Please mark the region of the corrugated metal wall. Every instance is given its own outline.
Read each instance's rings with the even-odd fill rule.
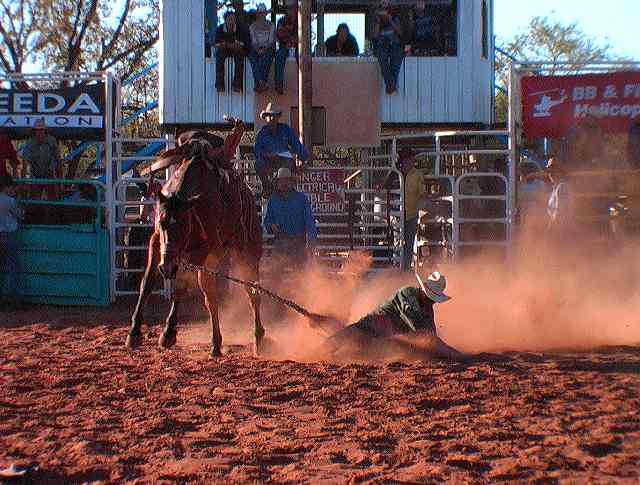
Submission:
[[[384,94],[384,86],[380,85],[381,121],[385,123],[426,123],[491,122],[493,70],[491,55],[493,51],[493,0],[486,0],[489,11],[489,58],[482,58],[482,0],[458,0],[458,57],[408,57],[404,60],[400,75],[398,93],[391,95]],[[244,89],[242,93],[231,92],[231,61],[227,65],[226,74],[227,90],[219,94],[215,89],[215,60],[204,58],[204,11],[203,0],[161,0],[162,15],[160,50],[161,73],[160,80],[160,121],[164,124],[197,124],[221,122],[225,113],[253,122],[254,112],[253,79],[248,59],[245,63]],[[360,58],[356,62],[377,62],[375,58],[366,59]],[[347,94],[341,102],[348,102]]]

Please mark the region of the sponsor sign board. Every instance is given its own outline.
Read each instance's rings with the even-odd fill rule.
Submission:
[[[341,169],[306,169],[299,179],[297,187],[299,191],[303,192],[309,197],[314,214],[333,213],[341,213],[345,211],[344,194],[344,186],[345,172]]]
[[[640,71],[628,71],[602,74],[591,74],[567,76],[531,76],[522,79],[522,97],[523,129],[525,137],[548,137],[557,138],[565,136],[571,128],[587,117],[595,119],[604,132],[628,132],[632,125],[640,122]]]
[[[105,116],[105,85],[102,81],[90,85],[60,89],[41,90],[19,89],[4,90],[0,88],[0,129],[6,132],[13,138],[22,138],[29,135],[30,130],[37,120],[43,120],[50,134],[57,138],[92,139],[96,140],[104,138]]]

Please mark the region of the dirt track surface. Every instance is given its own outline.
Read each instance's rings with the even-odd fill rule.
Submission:
[[[129,307],[106,311],[42,309],[0,314],[1,359],[0,432],[0,469],[12,464],[37,464],[40,469],[21,483],[398,483],[477,483],[522,481],[544,483],[639,483],[640,467],[640,349],[631,347],[605,348],[590,353],[512,354],[494,359],[486,357],[469,364],[429,363],[390,363],[371,365],[262,361],[240,351],[211,362],[206,344],[190,341],[188,331],[181,331],[176,350],[160,352],[155,343],[159,327],[152,327],[141,350],[129,353],[123,346]]]

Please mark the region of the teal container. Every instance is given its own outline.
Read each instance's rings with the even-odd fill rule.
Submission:
[[[92,207],[96,209],[96,219],[94,224],[44,225],[23,225],[17,232],[19,269],[18,282],[18,292],[23,302],[70,306],[105,306],[110,303],[109,292],[109,234],[107,229],[102,227],[101,203],[21,201],[25,205],[34,205],[84,207]],[[0,274],[0,284],[6,285],[7,274]],[[76,180],[72,183],[90,183],[100,189],[100,184],[93,182],[81,182]]]

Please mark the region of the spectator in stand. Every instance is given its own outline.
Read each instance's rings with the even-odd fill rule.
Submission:
[[[245,3],[241,0],[232,0],[232,6],[233,10],[236,16],[236,22],[237,26],[243,37],[243,42],[245,42],[245,46],[249,47],[249,30],[250,26],[256,19],[256,12],[251,11],[251,12],[244,10]]]
[[[295,49],[296,61],[298,61],[298,0],[287,0],[287,10],[285,16],[279,19],[277,23],[276,34],[279,44],[275,59],[275,89],[278,94],[283,94],[284,90],[284,72],[290,49]]]
[[[204,27],[205,31],[205,58],[210,58],[212,48],[215,42],[215,33],[217,29],[217,20],[216,16],[217,12],[217,0],[204,0],[205,10],[205,23]]]
[[[410,42],[411,53],[415,56],[422,56],[433,55],[437,53],[439,45],[439,40],[438,23],[436,18],[431,12],[427,12],[425,0],[418,0],[413,9],[410,23],[411,27]]]
[[[628,140],[628,164],[634,169],[640,169],[640,122],[636,122],[636,123],[632,125],[629,131]]]
[[[15,149],[8,135],[0,132],[0,177],[11,175],[7,169],[7,162],[12,168],[12,174],[15,178],[19,176],[19,171],[18,167],[19,163]]]
[[[387,94],[392,94],[397,91],[398,77],[404,56],[403,41],[402,43],[403,32],[400,19],[391,9],[389,0],[383,0],[381,3],[381,8],[377,13],[376,22],[374,26],[373,37],[376,55],[380,64]]]
[[[18,302],[18,275],[19,271],[18,262],[18,246],[16,237],[16,233],[18,229],[19,220],[23,218],[24,213],[17,203],[14,197],[12,176],[4,175],[0,177],[0,272],[5,273],[5,281],[4,285],[0,285],[0,299],[3,308],[9,305],[16,305]]]
[[[413,250],[417,230],[418,218],[418,208],[425,198],[426,192],[426,188],[422,172],[415,167],[415,159],[411,150],[405,147],[401,149],[398,155],[397,167],[404,177],[404,244],[402,264],[402,270],[410,270],[413,257]]]
[[[29,165],[32,178],[47,179],[62,178],[62,170],[59,146],[57,140],[52,136],[47,134],[45,123],[41,120],[37,120],[34,125],[33,132],[33,136],[27,140],[24,146],[22,156],[23,160]],[[48,199],[55,199],[57,192],[55,185],[48,184],[43,187]],[[40,198],[42,191],[42,186],[34,186],[31,192],[31,198]]]
[[[244,58],[246,54],[246,38],[240,30],[236,22],[236,14],[232,11],[227,11],[224,15],[224,23],[219,26],[216,32],[216,88],[218,92],[225,92],[225,60],[229,57],[233,57],[234,61],[234,79],[232,83],[232,89],[237,92],[242,92],[243,84]]]
[[[295,179],[289,168],[283,167],[278,170],[276,180],[276,192],[268,199],[266,214],[263,223],[267,232],[274,235],[274,252],[289,262],[292,268],[298,267],[306,262],[315,245],[317,237],[317,229],[310,202],[305,194],[295,189]]]
[[[275,47],[276,37],[274,24],[266,20],[266,15],[268,11],[264,3],[258,3],[256,11],[256,21],[250,27],[251,49],[249,54],[254,80],[254,90],[257,92],[264,92],[267,88],[269,74],[275,53]]]
[[[349,26],[345,23],[341,23],[337,28],[336,34],[328,38],[325,44],[326,52],[326,56],[330,57],[345,56],[357,57],[359,54],[359,49],[357,41],[354,36],[350,33]]]
[[[280,109],[269,103],[265,109],[261,112],[260,117],[268,123],[261,128],[257,135],[254,149],[256,161],[255,166],[257,174],[262,182],[263,197],[269,197],[273,188],[271,180],[274,172],[281,167],[286,167],[293,171],[295,167],[294,153],[302,161],[306,161],[310,155],[289,126],[279,122],[282,114]]]

